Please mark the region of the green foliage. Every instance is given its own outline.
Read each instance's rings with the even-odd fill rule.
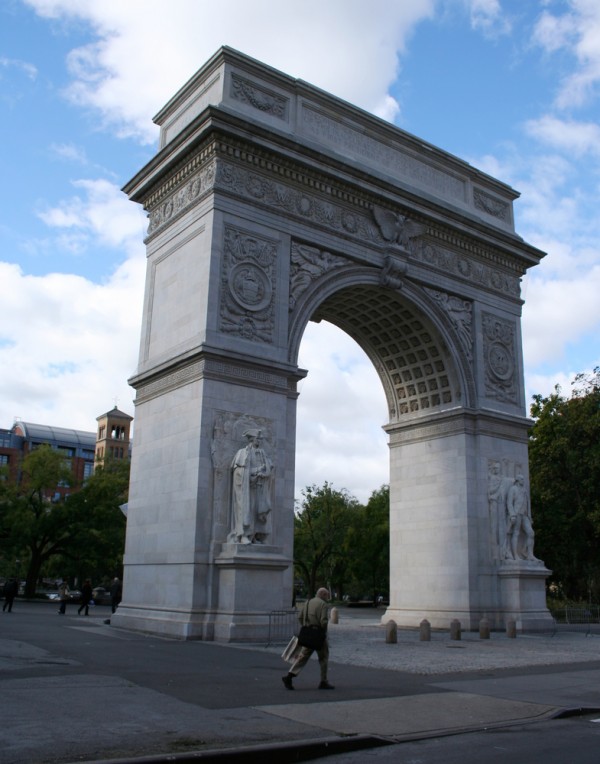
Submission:
[[[375,601],[378,594],[389,590],[389,489],[386,485],[374,492],[365,507],[345,490],[336,490],[327,482],[321,487],[311,486],[303,490],[303,500],[295,518],[294,558],[297,575],[303,579],[308,594],[312,596],[321,584],[331,587],[340,599],[347,590],[359,596],[369,592]]]
[[[328,585],[343,577],[347,562],[344,553],[344,541],[350,522],[351,514],[359,504],[345,489],[340,491],[336,490],[327,482],[321,487],[311,486],[302,491],[303,501],[295,516],[294,561],[298,575],[303,579],[308,592],[312,596],[321,585]]]
[[[360,506],[354,515],[345,541],[346,557],[349,561],[349,570],[352,589],[359,597],[369,592],[374,604],[376,604],[378,595],[389,592],[389,486],[385,485],[372,493],[366,506]]]
[[[73,511],[77,513],[79,526],[74,539],[75,543],[67,554],[54,559],[47,573],[57,576],[62,573],[71,578],[76,576],[80,581],[89,576],[96,584],[110,581],[115,575],[122,577],[122,563],[126,525],[126,519],[119,506],[127,501],[130,465],[128,460],[114,460],[106,459],[103,465],[97,467],[80,492],[70,497],[69,502]]]
[[[0,489],[0,533],[3,543],[4,563],[20,557],[22,570],[26,572],[25,596],[34,596],[37,582],[42,573],[71,577],[75,575],[91,576],[90,568],[115,569],[122,559],[125,520],[118,506],[126,500],[129,470],[129,462],[107,463],[104,468],[99,468],[82,489],[65,499],[54,501],[50,498],[59,484],[74,485],[74,478],[62,454],[48,446],[42,446],[24,457],[21,467],[21,479],[17,485],[6,479]]]
[[[536,534],[535,552],[553,572],[550,584],[559,588],[566,598],[596,600],[600,595],[600,369],[596,368],[591,375],[577,375],[571,398],[564,398],[558,385],[549,397],[535,396],[530,410],[535,422],[530,434],[529,453],[531,484],[531,502]]]

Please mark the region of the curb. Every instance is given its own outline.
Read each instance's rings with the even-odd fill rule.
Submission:
[[[104,759],[86,762],[89,764],[192,764],[196,762],[243,762],[251,764],[290,764],[307,761],[335,754],[363,750],[395,744],[395,740],[377,736],[357,735],[339,738],[335,737],[315,740],[268,744],[182,753],[166,753],[147,756]]]

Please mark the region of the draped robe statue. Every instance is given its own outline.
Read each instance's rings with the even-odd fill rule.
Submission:
[[[262,543],[266,536],[266,527],[267,517],[271,510],[270,495],[273,465],[260,445],[261,441],[261,430],[254,429],[243,432],[249,443],[235,454],[231,465],[232,473],[232,530],[228,539],[240,544]]]

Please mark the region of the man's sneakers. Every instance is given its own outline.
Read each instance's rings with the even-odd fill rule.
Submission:
[[[335,689],[333,685],[332,685],[327,681],[321,681],[318,687],[318,689],[325,690],[331,690]]]

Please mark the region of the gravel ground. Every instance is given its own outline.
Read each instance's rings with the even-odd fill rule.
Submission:
[[[505,632],[492,632],[490,639],[480,639],[478,632],[463,632],[460,640],[451,640],[448,632],[432,631],[431,641],[420,641],[418,630],[398,629],[397,644],[387,644],[385,640],[385,626],[381,625],[378,618],[358,617],[340,615],[340,623],[329,625],[330,660],[339,663],[428,675],[472,671],[579,663],[600,659],[600,633],[587,637],[583,631],[564,631],[559,629],[555,634],[519,635],[513,639],[506,637]],[[282,653],[283,645],[272,645],[264,649],[274,653]]]

